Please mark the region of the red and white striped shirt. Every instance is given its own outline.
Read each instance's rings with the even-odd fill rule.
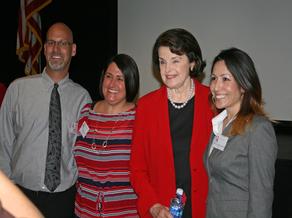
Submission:
[[[139,217],[137,212],[136,203],[137,197],[130,184],[129,175],[129,163],[131,148],[132,134],[135,116],[135,109],[117,114],[105,114],[97,113],[90,109],[91,105],[86,105],[82,111],[82,116],[78,123],[78,135],[74,149],[74,154],[78,169],[77,193],[75,203],[75,214],[79,217],[85,218],[98,217]]]

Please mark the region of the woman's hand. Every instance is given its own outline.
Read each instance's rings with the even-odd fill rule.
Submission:
[[[166,207],[158,203],[154,204],[150,209],[150,214],[151,214],[153,218],[173,218],[169,211],[169,208]]]

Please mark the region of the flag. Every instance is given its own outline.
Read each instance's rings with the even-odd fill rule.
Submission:
[[[18,57],[21,62],[25,63],[25,74],[27,75],[36,74],[40,72],[41,57],[41,53],[43,44],[42,42],[41,25],[41,19],[39,13],[40,10],[49,4],[53,0],[20,0],[19,18],[18,25],[17,38],[16,53]]]

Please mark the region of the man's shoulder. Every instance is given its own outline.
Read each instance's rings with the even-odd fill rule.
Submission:
[[[18,87],[24,87],[26,86],[30,87],[38,83],[38,81],[41,81],[41,77],[42,78],[40,74],[35,74],[37,75],[26,76],[17,78],[11,82],[9,86],[7,87],[10,89],[14,89]]]
[[[86,91],[86,89],[80,84],[76,82],[71,79],[69,79],[68,82],[69,87],[73,89],[76,89],[82,91],[80,90]]]
[[[91,98],[89,93],[83,86],[78,83],[77,83],[72,80],[70,78],[67,84],[68,89],[67,89],[66,93],[72,96],[79,97],[85,97],[86,99],[90,99],[87,101],[91,102]]]
[[[42,74],[34,74],[36,75],[32,75],[20,77],[15,79],[12,83],[12,84],[15,83],[24,83],[28,82],[33,81],[33,82],[37,80],[40,80],[42,76],[40,75]]]

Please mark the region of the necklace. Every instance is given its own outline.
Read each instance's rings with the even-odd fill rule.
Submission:
[[[103,149],[107,148],[108,144],[108,141],[113,132],[113,131],[117,126],[118,118],[114,123],[113,127],[111,129],[105,139],[102,143],[101,146]],[[94,137],[93,142],[91,145],[91,148],[95,150],[97,148],[97,144],[95,143],[95,139]],[[96,129],[95,129],[92,131],[99,133],[100,133],[102,132]]]
[[[192,80],[191,81],[191,85],[188,96],[186,100],[186,101],[181,104],[178,105],[175,103],[174,102],[171,98],[170,92],[168,88],[167,90],[167,95],[170,102],[174,108],[179,109],[180,109],[186,106],[186,105],[193,96],[194,92],[194,84]]]
[[[226,117],[223,121],[223,126],[225,128],[234,120],[236,119],[237,115],[236,113],[234,116],[229,119],[228,119],[227,115]],[[227,124],[224,125],[225,122]]]

